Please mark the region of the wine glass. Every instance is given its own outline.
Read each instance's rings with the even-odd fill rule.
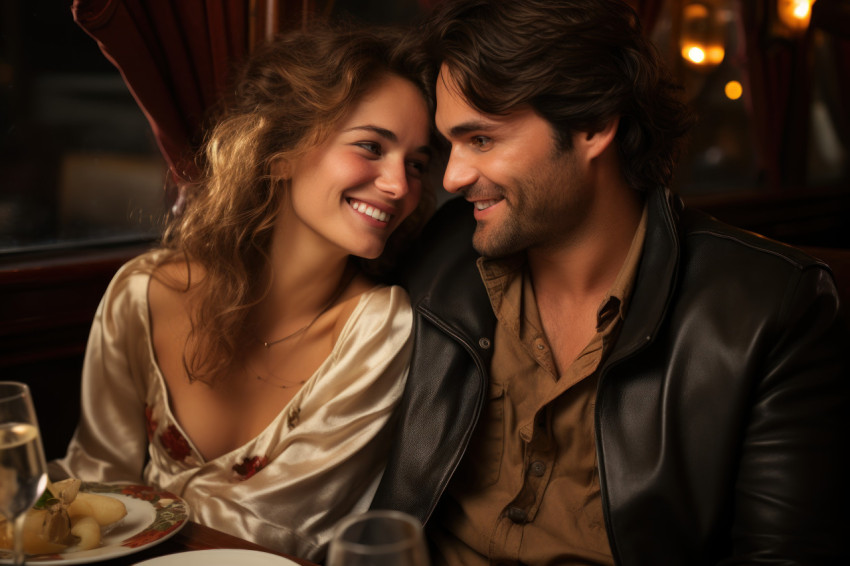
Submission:
[[[429,566],[429,560],[424,540],[422,525],[417,519],[403,512],[387,510],[376,510],[344,518],[337,527],[330,543],[327,566]]]
[[[43,492],[47,483],[46,465],[37,421],[29,389],[24,383],[0,381],[0,515],[13,525],[13,565],[23,565],[25,557],[21,535],[26,511],[32,507]]]

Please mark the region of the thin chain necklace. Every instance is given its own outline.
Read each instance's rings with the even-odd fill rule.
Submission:
[[[351,274],[341,279],[340,284],[329,300],[309,323],[290,334],[279,339],[267,341],[258,339],[267,350],[273,346],[289,340],[306,332],[318,319],[323,314],[328,311],[339,298],[357,274],[357,269],[351,269]],[[303,385],[306,381],[306,379],[293,383],[286,383],[276,376],[272,375],[269,378],[253,372],[256,379],[276,388],[286,389]]]
[[[357,274],[357,270],[351,269],[351,274],[341,279],[338,287],[328,301],[318,312],[315,316],[309,323],[290,334],[281,338],[274,340],[268,340],[258,339],[266,349],[300,335],[307,331],[318,319],[321,315],[328,311],[339,298]]]
[[[256,379],[276,388],[286,389],[302,385],[306,383],[306,379],[299,381],[295,383],[286,383],[279,380],[276,376],[268,377],[264,377],[256,373]]]
[[[279,339],[271,341],[261,341],[264,347],[267,349],[274,345],[278,344],[295,337],[305,332],[318,318],[327,309],[323,309],[308,324],[297,330],[291,334]]]

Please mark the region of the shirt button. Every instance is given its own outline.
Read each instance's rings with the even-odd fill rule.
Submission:
[[[485,349],[485,350],[490,348],[491,344],[491,340],[485,337],[481,337],[483,338],[480,338],[478,343],[480,348]]]
[[[507,512],[507,517],[513,522],[519,524],[523,524],[527,522],[528,516],[526,511],[520,508],[516,507],[510,507]]]
[[[542,461],[535,461],[531,463],[530,469],[530,473],[535,476],[541,477],[545,474],[546,468],[546,464]]]

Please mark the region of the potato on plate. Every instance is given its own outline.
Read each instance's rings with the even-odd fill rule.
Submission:
[[[101,545],[102,529],[119,521],[126,515],[127,511],[123,503],[118,499],[104,495],[89,493],[80,491],[81,481],[77,479],[68,479],[48,485],[48,490],[35,507],[27,511],[23,531],[24,551],[30,554],[58,553],[75,546],[77,550],[88,550]],[[0,548],[11,548],[13,541],[9,525],[4,521],[0,521]]]

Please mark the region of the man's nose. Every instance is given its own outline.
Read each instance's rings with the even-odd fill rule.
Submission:
[[[457,151],[452,150],[447,163],[443,179],[443,186],[449,192],[454,193],[462,189],[475,183],[479,176],[477,169],[466,159],[462,156],[458,155]]]

